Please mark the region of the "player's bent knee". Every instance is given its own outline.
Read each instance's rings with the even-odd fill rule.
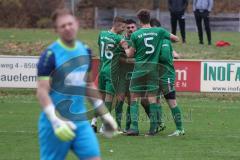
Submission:
[[[106,102],[112,101],[113,97],[112,95],[108,94],[106,94],[105,99]]]
[[[117,100],[120,101],[124,101],[125,97],[125,95],[124,94],[121,94],[117,95]]]
[[[137,99],[140,95],[135,93],[131,93],[130,97],[131,101],[137,101]]]
[[[172,100],[176,99],[176,93],[177,92],[173,91],[171,92],[170,92],[164,95],[165,99],[168,100]]]
[[[157,101],[156,97],[150,97],[149,96],[148,101],[150,104],[155,103],[157,103]]]
[[[161,104],[161,99],[159,98],[157,98],[157,103],[160,104]]]
[[[175,99],[171,100],[167,100],[167,102],[170,108],[175,108],[177,105],[177,103]]]
[[[144,106],[144,107],[149,105],[149,103],[147,99],[141,99],[141,105]]]

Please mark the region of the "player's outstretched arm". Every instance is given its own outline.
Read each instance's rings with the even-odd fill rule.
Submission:
[[[174,42],[178,42],[179,41],[179,37],[172,34],[170,34],[170,40]]]
[[[76,127],[74,123],[70,121],[66,121],[61,119],[57,117],[54,104],[53,104],[51,99],[49,95],[48,95],[50,88],[50,84],[49,80],[38,80],[37,85],[37,97],[43,110],[47,116],[52,125],[55,134],[60,140],[64,141],[68,141],[72,140],[75,136],[75,133],[72,131],[76,129]]]
[[[91,75],[92,75],[90,71],[88,75],[88,80],[86,94],[87,98],[89,101],[94,107],[95,115],[93,116],[100,116],[101,120],[102,120],[105,127],[104,134],[107,137],[112,137],[116,132],[118,127],[116,122],[109,112],[105,105],[103,99],[102,101],[102,97],[94,83],[92,83],[91,79],[92,79]],[[94,115],[89,115],[92,116]]]

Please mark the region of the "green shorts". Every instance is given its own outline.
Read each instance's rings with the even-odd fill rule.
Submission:
[[[116,89],[116,94],[119,94],[128,93],[129,91],[130,80],[128,79],[126,78],[128,77],[120,76],[119,79]]]
[[[115,93],[114,87],[111,79],[109,75],[107,75],[104,73],[100,73],[99,77],[98,78],[98,87],[101,93],[102,92],[109,94],[114,95]]]
[[[161,78],[159,84],[159,94],[167,95],[168,94],[174,91],[176,91],[175,86],[175,79],[169,78]]]
[[[152,72],[136,71],[134,69],[134,71],[131,78],[130,85],[129,89],[131,93],[135,93],[144,94],[147,92],[153,94],[157,94],[159,87],[158,72]]]
[[[123,66],[122,64],[119,70],[118,77],[119,75],[117,86],[116,88],[116,92],[120,94],[125,93],[129,93],[129,89],[130,81],[133,69],[133,64],[128,64],[124,63]]]

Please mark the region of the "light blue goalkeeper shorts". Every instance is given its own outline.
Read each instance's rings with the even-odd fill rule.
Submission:
[[[39,124],[39,130],[38,128],[39,133],[40,153],[40,160],[62,160],[66,159],[66,157],[69,151],[72,150],[75,155],[80,159],[83,160],[87,160],[91,158],[98,157],[100,157],[100,151],[98,141],[94,132],[89,122],[87,121],[81,121],[77,123],[74,123],[77,125],[77,129],[75,131],[76,136],[72,141],[68,142],[64,142],[58,139],[55,135],[50,123],[46,117],[44,113],[42,113],[40,117]]]

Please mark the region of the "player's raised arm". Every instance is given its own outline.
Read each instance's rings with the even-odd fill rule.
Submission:
[[[165,33],[164,32],[165,38],[169,39],[170,37],[170,40],[174,42],[178,42],[179,41],[179,37],[175,35],[170,33],[164,29]],[[154,18],[152,19],[151,19],[150,23],[151,27],[161,27],[161,24],[159,20]]]

